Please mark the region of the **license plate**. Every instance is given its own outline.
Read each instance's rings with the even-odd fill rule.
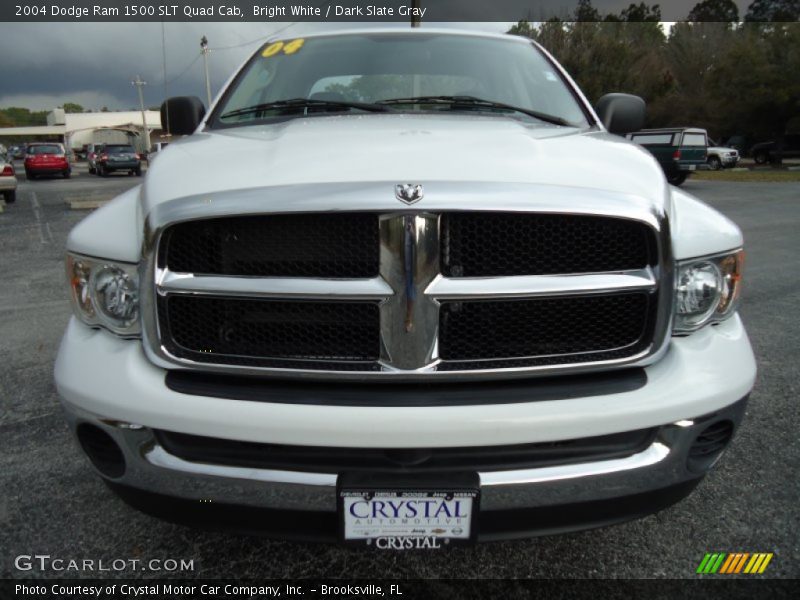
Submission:
[[[340,515],[344,540],[348,542],[362,542],[380,549],[398,550],[413,549],[439,549],[453,542],[468,542],[472,540],[478,504],[476,490],[445,491],[441,490],[396,490],[340,489],[339,494]]]
[[[687,170],[694,171],[696,170],[696,165],[689,165]]]

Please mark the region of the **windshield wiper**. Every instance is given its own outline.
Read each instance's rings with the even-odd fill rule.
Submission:
[[[396,98],[379,101],[378,104],[390,105],[401,104],[446,104],[456,109],[460,106],[508,110],[524,114],[545,122],[558,125],[574,127],[575,124],[557,116],[507,104],[483,99],[472,96],[419,96],[406,98]]]
[[[388,112],[392,110],[386,106],[376,104],[342,101],[336,101],[301,98],[295,98],[258,104],[233,110],[222,114],[219,118],[225,118],[263,112],[268,110],[277,109],[312,108],[316,107],[325,108],[349,108],[358,109],[370,112]]]

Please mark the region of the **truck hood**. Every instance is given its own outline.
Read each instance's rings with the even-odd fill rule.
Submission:
[[[498,115],[413,115],[407,114],[330,115],[291,119],[278,123],[200,132],[171,145],[154,159],[143,185],[144,214],[155,205],[174,199],[242,189],[304,184],[370,182],[425,183],[436,181],[526,183],[594,189],[636,196],[660,207],[667,197],[663,173],[652,156],[636,144],[609,133],[546,125]]]
[[[735,148],[716,146],[710,146],[707,148],[707,152],[710,153],[712,152],[721,154],[730,153],[738,154],[738,152]]]

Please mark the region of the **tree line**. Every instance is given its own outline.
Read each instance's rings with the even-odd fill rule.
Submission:
[[[674,23],[666,34],[658,5],[632,4],[619,14],[601,15],[592,5],[591,0],[579,0],[574,13],[565,19],[553,19],[536,25],[520,20],[508,33],[530,37],[551,52],[573,77],[592,103],[607,92],[624,92],[642,96],[648,104],[647,126],[652,127],[691,126],[706,128],[713,137],[746,136],[748,143],[781,137],[786,133],[800,132],[800,22],[800,0],[754,0],[741,22],[736,4],[731,0],[703,0],[694,7],[685,21]]]

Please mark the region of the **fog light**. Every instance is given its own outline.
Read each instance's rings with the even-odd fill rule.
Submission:
[[[690,448],[686,467],[691,471],[699,473],[707,471],[716,463],[732,438],[734,429],[733,423],[727,419],[712,424],[705,428],[697,437]]]
[[[126,466],[123,453],[118,445],[110,435],[97,426],[84,423],[77,427],[77,437],[82,448],[96,468],[104,475],[111,478],[119,478],[124,474]]]

